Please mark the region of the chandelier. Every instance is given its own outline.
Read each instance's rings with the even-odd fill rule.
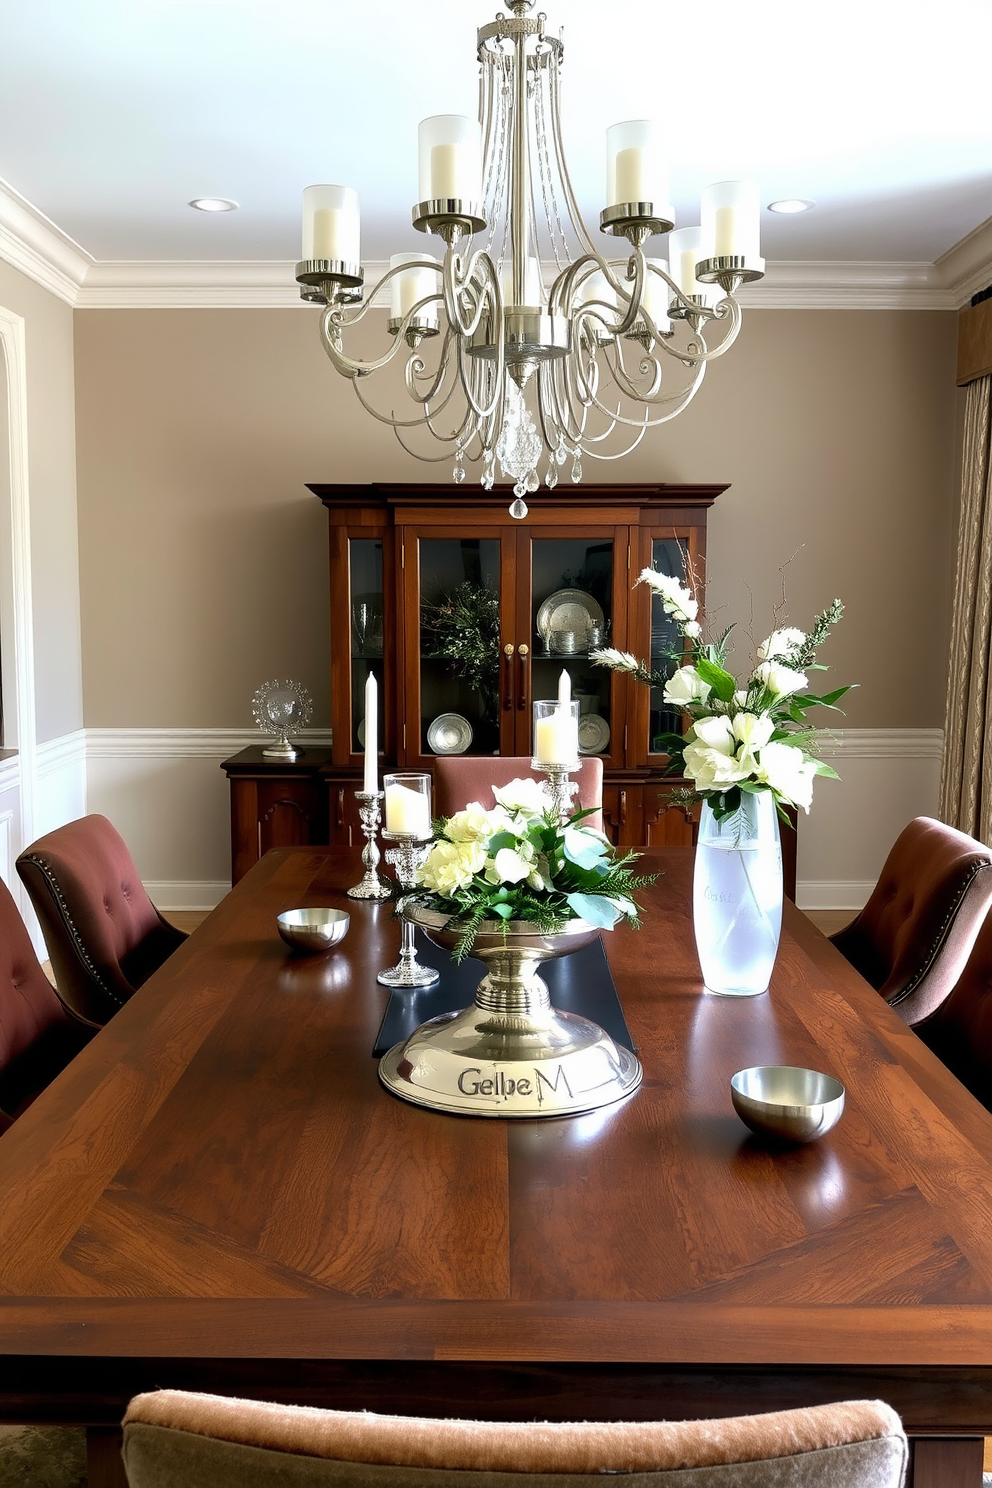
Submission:
[[[444,256],[398,252],[370,295],[364,296],[358,195],[350,186],[314,185],[304,191],[303,258],[295,273],[304,299],[323,306],[320,327],[323,349],[371,415],[392,427],[403,448],[421,460],[454,461],[453,480],[463,482],[466,462],[481,465],[481,485],[490,491],[499,468],[514,484],[513,517],[526,516],[525,496],[544,484],[553,490],[565,465],[575,483],[582,479],[582,459],[620,459],[636,447],[648,429],[676,417],[696,394],[709,361],[730,349],[740,329],[739,287],[762,276],[757,185],[749,182],[718,182],[702,192],[700,225],[675,231],[665,169],[650,121],[618,123],[607,130],[607,204],[600,216],[600,233],[616,242],[611,255],[595,246],[579,211],[563,152],[560,104],[563,40],[547,33],[545,15],[528,16],[534,0],[510,0],[510,10],[479,30],[480,121],[446,114],[423,120],[419,128],[419,203],[412,209],[413,226],[444,241]],[[361,361],[345,353],[345,336],[388,287],[390,343],[376,359]],[[377,409],[364,392],[365,381],[399,356],[407,405],[403,411]],[[668,257],[649,255],[648,240],[668,234]]]

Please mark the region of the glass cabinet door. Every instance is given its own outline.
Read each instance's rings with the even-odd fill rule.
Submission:
[[[368,675],[374,674],[378,685],[378,742],[380,754],[384,747],[384,717],[386,694],[384,667],[384,620],[383,539],[350,539],[349,544],[350,640],[351,674],[351,753],[360,753],[364,750],[365,728],[365,692]]]
[[[681,663],[681,637],[672,619],[665,613],[660,596],[652,593],[650,605],[650,664],[653,672],[662,672],[669,678]],[[648,754],[658,754],[663,752],[660,736],[669,733],[680,733],[682,728],[681,712],[665,704],[663,685],[650,689],[648,728]],[[651,539],[651,566],[659,572],[676,577],[685,585],[689,562],[688,544],[684,538],[674,537],[658,538]]]
[[[582,754],[599,754],[608,759],[622,754],[623,742],[616,715],[614,673],[589,661],[589,652],[595,648],[613,644],[617,620],[614,570],[618,545],[612,530],[601,530],[597,535],[551,536],[535,533],[530,543],[531,696],[535,700],[556,698],[562,670],[569,674],[573,699],[579,702],[579,747]],[[529,709],[526,739],[518,740],[522,753],[531,750]]]
[[[424,757],[448,754],[498,754],[500,750],[500,623],[502,565],[501,540],[495,536],[452,537],[424,535],[418,539],[419,605],[419,653],[417,682],[419,694],[419,742],[407,741]]]

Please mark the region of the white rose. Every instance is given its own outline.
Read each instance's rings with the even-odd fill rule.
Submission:
[[[531,848],[531,861],[527,860],[525,854],[528,844],[520,844],[520,850],[508,848],[500,849],[492,860],[486,865],[485,876],[492,883],[516,883],[527,879],[533,870],[533,852]]]
[[[758,749],[767,744],[774,730],[774,721],[765,715],[756,715],[745,711],[734,716],[731,727],[736,740],[752,749]]]
[[[805,633],[795,627],[786,627],[775,631],[758,647],[757,656],[760,662],[777,658],[787,660],[804,644],[807,638]]]
[[[544,784],[531,777],[515,779],[502,787],[494,787],[493,793],[497,802],[509,812],[520,812],[532,816],[542,816],[550,809],[551,801]]]
[[[742,768],[740,762],[731,754],[710,746],[692,743],[685,748],[683,757],[686,774],[692,779],[697,790],[705,791],[734,784],[745,778],[751,771]]]
[[[493,832],[494,826],[488,814],[479,802],[471,802],[464,810],[453,815],[446,824],[444,834],[451,842],[460,843],[484,840]]]
[[[803,690],[809,684],[806,674],[776,662],[766,660],[756,668],[752,678],[761,682],[774,697],[782,698]]]
[[[664,700],[679,705],[683,705],[694,702],[705,702],[711,691],[711,686],[701,678],[695,667],[685,666],[679,668],[667,682],[664,689]]]
[[[470,884],[475,873],[482,871],[486,863],[486,851],[478,842],[456,843],[441,841],[433,846],[426,861],[417,876],[419,883],[445,897],[450,897],[456,890],[465,888]]]
[[[801,748],[781,742],[770,742],[761,749],[758,776],[759,781],[771,787],[785,802],[801,808],[808,813],[812,798],[813,781],[816,774],[816,764],[805,756]]]
[[[729,755],[735,752],[736,742],[729,718],[721,714],[696,720],[690,732],[690,738],[698,741],[702,744]]]

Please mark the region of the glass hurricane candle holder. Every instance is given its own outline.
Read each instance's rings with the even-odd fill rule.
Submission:
[[[565,821],[572,813],[572,798],[578,790],[578,785],[569,778],[579,767],[578,742],[578,727],[581,704],[576,700],[535,700],[533,704],[533,726],[534,746],[532,768],[548,776],[548,791],[555,811],[560,821]]]
[[[426,860],[432,836],[431,800],[431,777],[423,772],[389,773],[383,777],[385,813],[384,839],[396,845],[386,852],[386,861],[395,868],[398,883],[409,890],[416,886],[416,873]],[[379,983],[388,986],[413,988],[434,985],[439,979],[439,973],[433,968],[424,966],[417,960],[413,922],[405,915],[402,900],[398,906],[402,924],[400,960],[395,966],[380,973],[377,978]]]

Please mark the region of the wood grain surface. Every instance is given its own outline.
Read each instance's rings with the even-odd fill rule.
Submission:
[[[398,1101],[380,1087],[371,1050],[387,994],[374,975],[397,958],[398,926],[390,909],[344,898],[361,873],[356,852],[318,848],[270,852],[0,1142],[0,1415],[108,1422],[131,1391],[158,1382],[324,1402],[516,1414],[701,1414],[882,1392],[918,1435],[973,1437],[992,1430],[992,1120],[791,904],[770,995],[741,1001],[703,995],[691,932],[691,852],[648,852],[660,880],[645,895],[644,928],[605,936],[616,985],[644,1067],[644,1086],[628,1103],[585,1117],[514,1123],[443,1116]],[[838,1076],[848,1088],[846,1112],[834,1132],[810,1147],[772,1150],[748,1135],[729,1103],[732,1072],[760,1062],[808,1065]],[[275,934],[277,912],[321,903],[349,908],[352,928],[336,954],[295,959]]]

